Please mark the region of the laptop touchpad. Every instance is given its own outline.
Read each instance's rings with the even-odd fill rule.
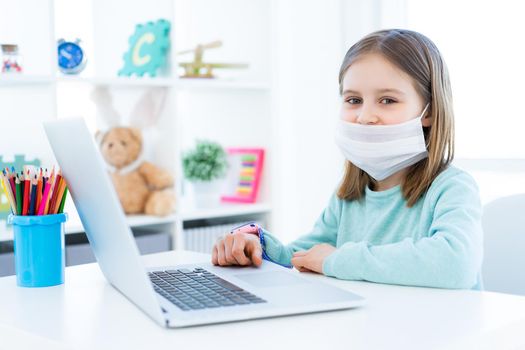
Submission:
[[[233,276],[243,281],[253,285],[257,287],[268,287],[285,286],[297,284],[301,284],[310,283],[308,280],[294,276],[288,273],[277,271],[270,272],[266,272],[246,274],[238,274]]]

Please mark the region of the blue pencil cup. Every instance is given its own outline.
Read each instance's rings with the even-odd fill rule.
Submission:
[[[15,266],[17,281],[17,285],[23,287],[42,287],[58,285],[64,283],[65,248],[63,223],[67,220],[67,216],[64,212],[60,214],[36,216],[27,216],[9,215],[8,222],[13,225],[14,233],[14,244]]]

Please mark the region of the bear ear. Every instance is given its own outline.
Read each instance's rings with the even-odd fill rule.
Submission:
[[[141,144],[142,144],[142,132],[139,128],[133,127],[129,127],[127,128],[129,132],[134,139]]]
[[[107,128],[115,127],[120,124],[120,116],[118,112],[114,109],[113,104],[113,100],[111,95],[107,87],[98,87],[92,90],[91,97],[92,101],[95,103],[97,109],[97,113],[100,120],[103,121]]]
[[[135,106],[130,116],[129,124],[141,128],[146,128],[151,127],[156,124],[164,108],[167,92],[167,88],[158,87],[150,89],[141,97]]]

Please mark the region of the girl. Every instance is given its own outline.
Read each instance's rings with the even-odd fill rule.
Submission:
[[[310,233],[285,246],[273,235],[254,224],[238,228],[218,240],[213,249],[212,262],[217,265],[260,265],[263,258],[284,265],[291,264],[300,271],[311,271],[343,279],[396,284],[448,288],[481,288],[480,271],[482,256],[481,206],[477,186],[468,174],[450,165],[454,154],[452,97],[447,67],[436,46],[425,36],[413,31],[393,29],[375,32],[363,38],[349,49],[343,61],[339,76],[340,93],[342,97],[341,117],[336,130],[336,142],[347,160],[343,179]]]

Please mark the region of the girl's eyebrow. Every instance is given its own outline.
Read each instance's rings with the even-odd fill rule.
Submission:
[[[374,92],[379,93],[396,93],[400,95],[405,95],[405,93],[400,90],[393,88],[387,88],[383,89],[379,89]],[[357,91],[349,89],[347,89],[343,91],[343,95],[350,94],[355,94],[359,95],[360,93]]]

